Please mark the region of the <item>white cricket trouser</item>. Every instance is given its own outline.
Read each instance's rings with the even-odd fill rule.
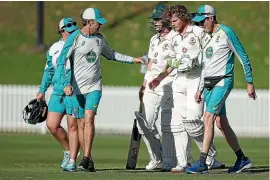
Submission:
[[[172,111],[172,120],[173,122],[177,121],[181,121],[185,131],[186,131],[187,135],[178,136],[180,135],[176,133],[174,136],[175,140],[176,154],[179,165],[183,167],[187,167],[187,157],[188,155],[186,151],[188,147],[188,137],[194,139],[199,149],[202,150],[203,135],[204,127],[203,122],[201,118],[203,114],[203,109],[204,105],[203,102],[199,103],[196,102],[194,97],[198,89],[200,81],[200,76],[201,72],[199,69],[189,73],[182,73],[178,72],[173,81],[172,87],[173,91],[174,107]],[[213,145],[210,151],[209,150],[209,155],[214,158],[216,153],[214,146]]]
[[[171,118],[171,110],[173,106],[172,88],[171,86],[173,78],[172,76],[168,76],[168,77],[164,79],[158,87],[153,90],[150,90],[148,84],[147,84],[143,98],[142,120],[138,122],[138,127],[139,131],[143,138],[147,147],[149,154],[151,160],[161,160],[164,162],[173,160],[175,156],[174,144],[172,134],[170,128],[169,129]],[[160,108],[161,110],[161,122],[162,141],[162,145],[160,142],[160,138],[161,134],[158,134],[158,126],[156,123],[159,113]],[[167,162],[172,164],[174,162]],[[171,152],[167,152],[168,149]],[[163,154],[161,159],[161,153]],[[162,153],[161,151],[161,145],[162,148]]]

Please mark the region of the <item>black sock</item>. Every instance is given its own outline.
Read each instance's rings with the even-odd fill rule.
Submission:
[[[85,156],[83,156],[83,159],[88,159],[89,161],[89,157]]]
[[[201,152],[200,158],[199,161],[205,164],[207,156],[207,153],[205,153]]]
[[[240,148],[239,150],[235,152],[235,153],[237,157],[237,159],[245,159],[246,158],[244,154]]]

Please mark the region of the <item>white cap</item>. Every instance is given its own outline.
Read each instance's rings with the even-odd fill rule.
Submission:
[[[68,32],[71,32],[77,29],[76,24],[75,20],[74,22],[72,18],[68,17],[65,18],[63,18],[59,23],[59,28],[60,30],[63,29]]]
[[[96,20],[98,23],[103,24],[104,24],[108,22],[106,19],[102,17],[100,10],[96,8],[88,8],[83,12],[82,17],[82,19],[91,20]]]
[[[216,12],[214,8],[212,6],[208,5],[204,5],[200,7],[199,6],[197,13],[196,11],[196,16],[191,20],[195,22],[200,22],[204,20],[206,18],[212,16],[216,16]]]

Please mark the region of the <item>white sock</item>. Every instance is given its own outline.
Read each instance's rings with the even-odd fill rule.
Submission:
[[[71,164],[75,163],[75,160],[71,159],[69,161],[70,165]]]

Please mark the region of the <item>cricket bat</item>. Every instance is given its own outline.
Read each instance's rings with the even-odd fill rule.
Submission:
[[[126,169],[135,169],[136,167],[139,151],[140,146],[141,136],[138,131],[137,124],[137,119],[134,119],[133,127],[131,137],[129,149],[128,154],[126,166]],[[142,102],[140,102],[139,111],[140,112],[142,112]]]

